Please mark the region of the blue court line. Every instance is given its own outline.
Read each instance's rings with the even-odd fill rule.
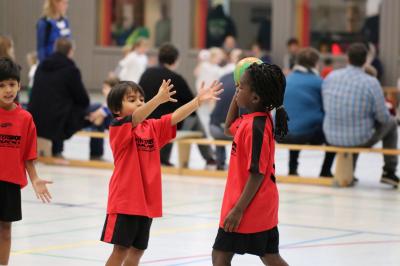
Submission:
[[[311,226],[307,225],[293,224],[285,223],[281,223],[277,225],[280,226],[284,226],[301,228],[316,229],[321,230],[325,230],[341,232],[358,233],[363,233],[375,235],[381,235],[386,236],[399,237],[400,235],[400,234],[387,233],[371,231],[357,230],[346,229],[331,227]]]
[[[339,235],[328,237],[326,237],[314,239],[303,241],[286,244],[280,246],[280,248],[292,247],[295,246],[303,244],[319,242],[322,241],[335,239],[347,237],[356,235],[363,234],[362,232],[353,232],[355,233],[350,233]]]
[[[106,207],[99,207],[91,206],[89,205],[97,204],[99,203],[90,202],[92,203],[76,204],[60,202],[52,202],[47,206],[52,206],[70,208],[82,208],[89,209],[102,210],[106,210]],[[28,200],[24,200],[21,202],[38,205],[43,205],[43,203],[39,201]]]
[[[179,266],[192,264],[200,262],[211,261],[211,254],[210,257],[205,259],[199,259],[183,263],[173,264],[169,264],[165,266]]]

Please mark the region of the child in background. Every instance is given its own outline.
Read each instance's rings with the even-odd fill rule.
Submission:
[[[390,114],[394,116],[396,116],[396,110],[395,103],[392,99],[391,101],[388,96],[385,96],[385,104],[388,109]],[[364,71],[369,75],[376,78],[378,77],[378,72],[374,66],[367,64],[365,65],[364,66]]]
[[[34,76],[39,63],[38,61],[37,54],[35,51],[27,54],[27,57],[26,57],[29,68],[28,78],[29,80],[27,91],[28,91],[28,103],[29,101],[30,96],[34,81]]]
[[[96,103],[89,106],[89,113],[87,119],[92,123],[89,127],[90,131],[103,132],[109,128],[110,123],[112,119],[112,114],[108,107],[107,107],[106,103],[100,104]],[[104,148],[104,138],[90,138],[90,160],[103,160]],[[119,79],[114,77],[110,77],[103,82],[102,92],[105,98],[106,99],[112,87],[119,83]]]
[[[133,46],[131,51],[119,62],[117,69],[119,79],[128,81],[139,82],[140,78],[145,70],[148,64],[148,59],[147,54],[149,47],[149,42],[147,38],[140,37]]]
[[[107,98],[108,107],[116,118],[112,122],[110,128],[110,143],[113,154],[115,167],[110,181],[108,198],[107,215],[101,238],[102,241],[114,244],[113,251],[105,266],[124,265],[138,265],[141,257],[148,245],[150,227],[153,218],[162,216],[162,199],[161,176],[160,149],[176,136],[176,125],[198,109],[200,105],[209,100],[216,100],[218,95],[222,92],[221,85],[213,82],[207,90],[202,86],[197,97],[179,108],[171,114],[167,114],[158,119],[145,119],[161,104],[169,101],[176,102],[172,97],[176,92],[171,90],[170,80],[164,80],[156,96],[144,104],[144,93],[142,88],[134,82],[122,81],[112,88]]]
[[[219,80],[222,73],[222,69],[220,65],[224,59],[225,55],[223,50],[219,48],[214,47],[209,49],[208,52],[204,52],[204,50],[199,53],[198,63],[194,71],[194,74],[196,78],[196,90],[198,91],[201,87],[203,81],[207,87],[215,80]]]
[[[280,137],[287,135],[287,115],[283,105],[285,89],[285,77],[279,66],[263,63],[259,60],[247,67],[237,84],[237,92],[231,103],[225,123],[225,134],[233,136],[232,148],[228,174],[222,206],[219,228],[213,247],[212,260],[214,266],[229,266],[234,255],[247,253],[259,256],[265,265],[274,266],[288,266],[279,254],[278,209],[279,199],[275,176],[275,166],[274,161],[275,157],[274,134]],[[249,113],[239,117],[239,108],[246,108]],[[275,127],[270,113],[274,109],[276,108]]]
[[[325,78],[328,74],[334,70],[333,66],[333,62],[331,58],[328,57],[324,59],[324,66],[321,72],[321,76],[324,80]]]
[[[2,35],[0,35],[0,58],[3,57],[7,57],[13,60],[15,60],[14,46],[13,43],[12,39],[6,36]]]
[[[27,180],[26,173],[27,171],[38,200],[39,198],[44,202],[50,202],[51,196],[46,185],[52,183],[48,181],[40,179],[36,172],[34,161],[37,157],[36,142],[36,129],[31,115],[14,102],[17,95],[20,89],[20,68],[9,58],[0,58],[0,169],[1,167],[0,176],[0,265],[7,265],[9,260],[11,244],[11,223],[22,219],[21,202],[21,189],[27,185]]]

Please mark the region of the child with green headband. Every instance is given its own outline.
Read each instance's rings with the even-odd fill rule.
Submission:
[[[274,152],[275,152],[274,139],[275,135],[283,136],[287,134],[287,117],[286,112],[282,105],[285,91],[285,77],[279,66],[262,63],[258,58],[245,58],[238,63],[234,73],[237,92],[231,103],[225,123],[225,134],[233,136],[232,148],[227,181],[223,200],[218,233],[213,247],[212,260],[214,266],[229,266],[234,254],[251,254],[259,256],[265,265],[274,266],[288,266],[279,254],[278,209],[279,200],[275,177]],[[239,117],[239,108],[246,108],[249,113]],[[270,112],[276,108],[275,127]]]

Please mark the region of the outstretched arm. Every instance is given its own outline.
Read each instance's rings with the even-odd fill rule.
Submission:
[[[25,162],[25,166],[32,184],[34,190],[38,199],[40,198],[41,199],[43,203],[49,203],[51,199],[52,198],[50,193],[47,188],[47,184],[51,184],[54,182],[41,179],[38,177],[34,164],[33,160],[29,160]]]
[[[212,99],[219,100],[217,96],[221,94],[223,91],[222,87],[222,83],[218,83],[217,81],[214,81],[210,86],[209,88],[204,88],[204,82],[203,82],[198,95],[192,100],[179,108],[172,113],[171,122],[172,125],[175,125],[182,121],[186,118],[192,113],[198,109],[200,105],[201,105],[205,102]]]
[[[224,132],[225,135],[228,136],[232,136],[230,129],[231,124],[239,117],[239,109],[236,100],[236,92],[234,96],[232,99],[227,115],[225,123]]]
[[[171,84],[170,85],[171,81],[170,79],[167,81],[163,80],[163,83],[162,83],[156,96],[155,96],[149,101],[142,106],[137,109],[132,115],[132,126],[134,127],[144,121],[157,107],[163,103],[170,101],[173,102],[177,102],[177,100],[171,97],[177,92],[175,91],[171,91],[171,90],[174,86],[175,85]]]
[[[224,230],[227,232],[235,232],[239,225],[243,215],[244,211],[245,211],[257,192],[263,181],[264,177],[261,173],[251,173],[249,178],[241,195],[237,203],[232,209],[227,216],[224,221]]]

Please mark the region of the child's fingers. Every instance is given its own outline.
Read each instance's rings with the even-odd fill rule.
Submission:
[[[44,198],[45,197],[47,203],[50,203],[51,199],[50,201],[51,198],[49,194],[44,194]]]
[[[176,94],[178,92],[174,91],[170,91],[169,95],[171,96]]]
[[[169,79],[166,81],[166,85],[169,86],[171,82],[171,79]]]
[[[172,84],[168,86],[168,91],[169,91],[175,86]]]
[[[178,102],[178,100],[174,98],[170,97],[169,100],[171,102]]]
[[[224,90],[225,89],[220,89],[216,91],[214,91],[214,95],[220,95]]]
[[[206,82],[202,81],[200,87],[200,89],[204,89],[205,83]]]

